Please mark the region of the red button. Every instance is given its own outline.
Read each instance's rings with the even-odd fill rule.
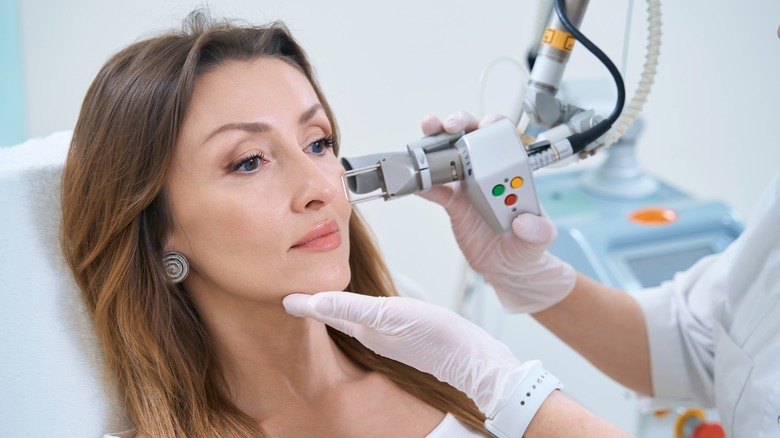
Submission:
[[[726,436],[724,431],[720,424],[710,422],[700,424],[694,429],[692,437],[695,438],[725,438]]]
[[[513,194],[509,194],[504,200],[505,205],[510,206],[514,205],[517,201],[517,196]]]

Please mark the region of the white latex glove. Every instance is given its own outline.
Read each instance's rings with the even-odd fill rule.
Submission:
[[[464,392],[488,418],[492,418],[509,399],[526,374],[541,367],[539,361],[522,362],[514,356],[507,346],[495,339],[480,327],[451,311],[420,300],[404,297],[376,297],[347,292],[322,292],[314,295],[294,294],[284,297],[283,304],[288,313],[318,320],[355,338],[376,353],[406,364],[437,378]]]
[[[570,293],[574,286],[576,275],[572,267],[546,251],[557,237],[557,229],[545,214],[541,217],[528,213],[519,215],[512,223],[512,231],[499,235],[491,229],[461,191],[458,182],[446,185],[434,187],[419,196],[442,205],[450,217],[453,231],[460,248],[472,269],[483,276],[486,282],[494,288],[503,307],[509,312],[538,312],[558,303]],[[501,116],[495,115],[487,116],[480,122],[467,113],[460,111],[449,116],[444,123],[434,116],[426,116],[421,124],[424,135],[432,135],[444,131],[448,133],[469,132],[499,120]]]

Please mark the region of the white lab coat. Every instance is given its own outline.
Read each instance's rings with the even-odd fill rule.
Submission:
[[[638,292],[635,296],[643,310],[648,330],[653,388],[657,401],[678,406],[716,406],[727,435],[733,438],[780,437],[780,175],[779,173],[761,199],[755,216],[741,236],[722,253],[704,259],[685,272],[676,275],[673,280],[655,288]]]

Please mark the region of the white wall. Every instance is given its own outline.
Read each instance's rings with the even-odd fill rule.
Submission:
[[[493,59],[504,54],[523,57],[531,42],[531,25],[537,6],[530,0],[519,2],[488,0],[480,2],[455,0],[375,2],[359,1],[287,1],[227,0],[210,4],[215,14],[240,17],[253,22],[284,19],[310,53],[325,91],[338,116],[344,137],[343,154],[356,155],[385,150],[400,150],[408,141],[419,137],[418,122],[428,112],[442,116],[461,108],[477,113],[477,82],[483,68]],[[722,199],[749,218],[763,187],[780,167],[780,144],[775,137],[780,96],[780,42],[774,34],[780,21],[780,2],[769,0],[742,2],[692,0],[664,2],[664,44],[656,83],[643,116],[647,125],[638,146],[641,164],[670,183],[702,199]],[[143,0],[119,2],[72,0],[65,2],[22,0],[20,4],[29,134],[34,137],[73,127],[84,92],[102,63],[115,51],[144,35],[176,25],[183,16],[200,2]],[[412,196],[398,201],[365,205],[363,210],[372,225],[390,266],[421,284],[438,303],[453,306],[462,262],[452,238],[447,219],[440,209]],[[592,0],[582,29],[620,65],[626,7],[623,1]],[[636,3],[626,82],[633,91],[644,54],[644,2]],[[565,77],[606,77],[606,72],[578,45]],[[512,87],[508,67],[497,69],[497,87]],[[507,108],[507,103],[496,103],[494,87],[489,112]]]
[[[25,116],[24,108],[22,82],[21,48],[19,43],[18,6],[17,0],[5,0],[0,3],[0,97],[0,147],[14,145],[26,139],[24,115]]]

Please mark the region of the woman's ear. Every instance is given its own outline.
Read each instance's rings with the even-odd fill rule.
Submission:
[[[182,253],[187,252],[188,248],[187,241],[183,236],[184,236],[183,230],[174,222],[171,230],[167,234],[163,241],[163,253],[174,252],[178,252]]]
[[[185,234],[184,233],[181,227],[174,221],[172,221],[171,225],[164,238],[162,247],[163,253],[173,252],[171,251],[180,252],[186,249],[184,244],[186,240],[181,237]]]
[[[174,245],[174,241],[173,234],[171,231],[166,238],[164,240],[162,248],[164,254],[173,251],[175,251],[176,246]]]

